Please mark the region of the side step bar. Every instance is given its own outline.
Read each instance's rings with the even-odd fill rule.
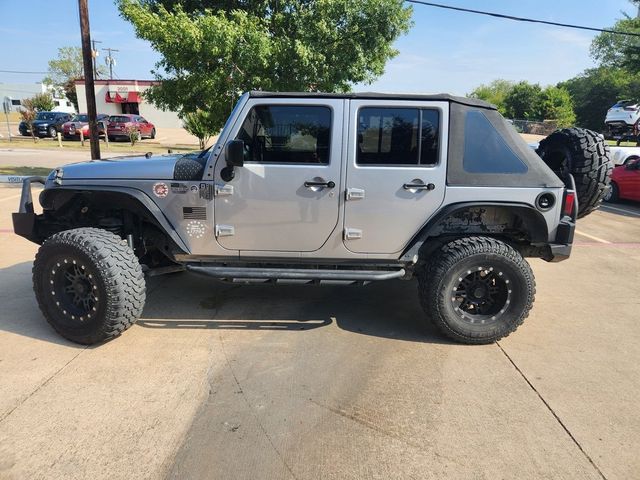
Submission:
[[[399,278],[403,277],[406,273],[404,269],[388,271],[364,270],[337,270],[274,268],[251,268],[216,266],[203,266],[187,265],[186,269],[192,272],[217,278],[236,279],[293,280],[327,280],[350,281],[378,281]]]

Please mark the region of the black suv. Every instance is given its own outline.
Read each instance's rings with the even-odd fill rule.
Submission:
[[[56,137],[57,133],[62,131],[62,124],[71,120],[72,114],[61,112],[48,112],[38,112],[36,118],[33,122],[34,134],[39,137]],[[29,125],[23,121],[19,125],[19,131],[21,135],[26,136],[31,135]]]

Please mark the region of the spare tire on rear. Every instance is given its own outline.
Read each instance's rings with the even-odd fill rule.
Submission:
[[[569,128],[556,131],[541,141],[536,152],[545,162],[565,183],[570,173],[575,181],[579,207],[577,218],[586,216],[598,207],[609,190],[610,178],[613,167],[610,155],[610,150],[602,136],[596,132],[590,130],[577,128]]]

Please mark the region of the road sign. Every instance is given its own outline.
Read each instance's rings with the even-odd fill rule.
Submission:
[[[3,110],[5,114],[9,114],[12,110],[12,102],[10,97],[5,96],[3,102]]]

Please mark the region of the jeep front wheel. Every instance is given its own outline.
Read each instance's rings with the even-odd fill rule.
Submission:
[[[39,306],[46,319],[57,332],[71,341],[82,344],[92,344],[115,338],[136,322],[142,312],[145,300],[145,281],[141,267],[134,253],[125,240],[109,232],[94,228],[79,228],[58,233],[47,239],[40,248],[35,258],[33,270],[33,284]]]
[[[419,276],[419,291],[421,304],[427,316],[444,334],[457,341],[470,344],[484,344],[494,342],[512,333],[526,318],[533,304],[535,292],[535,281],[531,268],[520,253],[505,243],[489,237],[469,237],[456,240],[444,245],[433,257]]]

